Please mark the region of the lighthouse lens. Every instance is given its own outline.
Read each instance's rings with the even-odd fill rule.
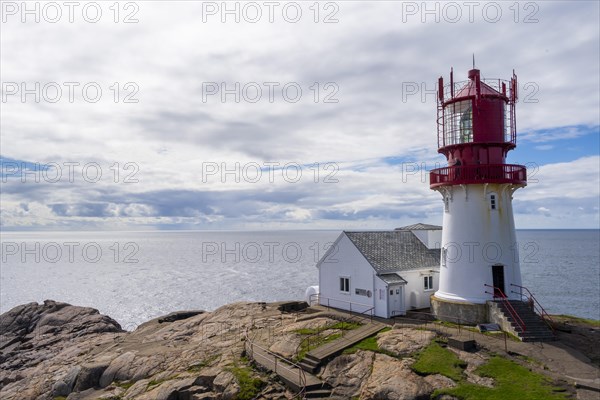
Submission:
[[[444,127],[445,145],[451,145],[473,142],[473,125],[472,102],[471,100],[465,100],[448,105],[444,110]]]

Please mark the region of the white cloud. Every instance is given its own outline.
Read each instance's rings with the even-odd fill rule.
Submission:
[[[556,129],[565,126],[599,126],[598,2],[536,2],[538,23],[523,23],[531,9],[520,9],[519,15],[504,2],[501,21],[488,23],[477,8],[472,24],[465,8],[459,23],[451,23],[443,13],[438,24],[430,16],[402,14],[406,2],[337,2],[339,24],[314,23],[309,3],[302,3],[304,15],[300,22],[221,23],[218,15],[202,23],[202,2],[141,2],[137,24],[114,23],[110,17],[98,23],[21,23],[18,16],[2,24],[2,82],[51,83],[80,82],[97,82],[104,91],[99,103],[86,103],[78,89],[74,102],[21,101],[17,95],[2,103],[2,156],[36,162],[97,162],[107,177],[115,171],[110,167],[117,163],[121,179],[90,184],[79,180],[72,184],[4,185],[2,226],[149,226],[172,223],[201,228],[271,226],[338,227],[342,225],[392,227],[401,221],[408,223],[423,219],[439,223],[439,198],[420,177],[378,161],[391,155],[431,166],[442,158],[436,154],[436,78],[455,66],[455,80],[465,80],[473,52],[485,78],[508,78],[515,67],[521,87],[517,115],[521,139],[539,144],[538,150],[551,149],[550,140],[572,140],[584,133],[576,128]],[[597,192],[598,158],[592,157],[543,167],[530,178],[539,180],[514,196],[535,211],[551,196],[582,200],[586,211]],[[208,162],[232,165],[271,162],[302,164],[334,162],[340,165],[339,184],[276,181],[253,183],[202,179],[202,167]],[[221,102],[218,95],[203,100],[202,87],[208,82],[226,83],[228,88],[255,82],[264,90],[261,102]],[[282,101],[281,86],[291,82],[299,84],[304,93],[297,103]],[[139,166],[138,184],[124,184],[126,162]],[[126,82],[136,83],[138,103],[122,103]],[[280,82],[273,102],[269,102],[265,82]],[[419,94],[406,95],[407,84],[419,87]],[[119,84],[119,102],[114,103],[114,82]],[[181,215],[169,215],[168,200]],[[339,99],[338,103],[323,103],[326,95]],[[29,211],[22,211],[21,203],[29,204]],[[318,81],[318,102],[313,102]],[[321,20],[330,10],[321,9]],[[552,206],[553,217],[561,211]]]

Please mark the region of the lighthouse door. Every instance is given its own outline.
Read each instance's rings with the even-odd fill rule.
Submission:
[[[506,293],[505,289],[504,274],[504,265],[492,265],[492,274],[494,290],[494,297],[504,297]]]
[[[403,298],[404,287],[400,285],[396,286],[388,286],[388,302],[389,316],[390,318],[396,316],[405,314]]]

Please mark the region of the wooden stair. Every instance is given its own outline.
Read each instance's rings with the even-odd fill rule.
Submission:
[[[298,365],[275,354],[262,347],[247,340],[246,345],[247,354],[259,365],[265,369],[276,373],[281,380],[292,390],[301,394],[302,398],[325,398],[330,397],[331,393],[330,387],[314,375],[303,370]]]

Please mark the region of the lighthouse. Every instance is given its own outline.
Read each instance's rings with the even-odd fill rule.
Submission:
[[[466,81],[455,82],[452,70],[449,83],[445,84],[443,78],[439,78],[438,91],[438,151],[447,158],[447,166],[432,170],[430,174],[430,188],[441,195],[443,203],[443,224],[440,263],[439,288],[431,298],[432,310],[440,319],[459,318],[464,321],[488,322],[488,301],[499,297],[521,300],[520,296],[511,289],[521,284],[521,277],[512,205],[513,193],[526,185],[526,168],[522,165],[506,164],[507,153],[516,147],[515,105],[517,98],[517,78],[514,72],[510,80],[492,79],[482,79],[480,71],[473,66]]]

